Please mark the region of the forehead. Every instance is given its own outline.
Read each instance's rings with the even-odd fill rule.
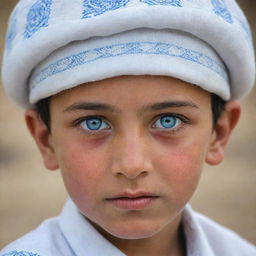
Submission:
[[[117,104],[119,105],[142,104],[152,103],[161,100],[174,100],[191,101],[200,104],[208,103],[210,98],[210,93],[197,86],[175,78],[164,76],[155,76],[146,75],[142,76],[122,76],[110,78],[104,80],[86,83],[64,91],[52,97],[52,104],[60,106],[64,108],[67,106],[76,102],[84,101],[84,100],[88,101],[108,102],[114,105]]]

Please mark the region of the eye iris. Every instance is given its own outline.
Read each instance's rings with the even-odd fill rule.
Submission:
[[[102,123],[103,122],[99,119],[89,119],[91,120],[87,120],[86,122],[89,129],[93,130],[97,130],[101,127]]]
[[[162,126],[166,128],[173,128],[176,124],[176,119],[175,117],[167,116],[166,117],[162,117],[160,121]]]

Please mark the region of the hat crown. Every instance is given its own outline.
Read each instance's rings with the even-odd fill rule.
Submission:
[[[57,22],[62,23],[66,21],[71,21],[84,20],[96,17],[105,14],[109,14],[114,11],[120,11],[124,9],[136,7],[149,8],[160,6],[190,9],[195,9],[203,11],[209,14],[217,16],[219,19],[231,24],[237,23],[243,32],[244,36],[251,40],[251,31],[245,16],[236,3],[232,0],[159,0],[78,0],[71,1],[67,0],[21,0],[16,7],[13,12],[10,19],[10,23],[6,39],[7,48],[10,50],[12,43],[16,37],[22,38],[26,40],[30,39],[35,34],[43,30],[50,29],[51,25],[56,25]]]
[[[253,85],[255,72],[254,53],[250,28],[245,16],[242,11],[234,0],[106,0],[20,0],[12,13],[6,38],[6,45],[2,70],[4,85],[9,96],[20,105],[28,107],[28,80],[33,69],[48,56],[58,49],[74,41],[87,40],[91,38],[109,36],[136,29],[145,28],[160,30],[165,29],[177,30],[189,33],[210,45],[217,53],[227,67],[230,74],[231,92],[231,98],[240,98],[247,94]],[[239,66],[239,73],[234,70]]]

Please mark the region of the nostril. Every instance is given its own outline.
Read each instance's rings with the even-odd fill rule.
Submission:
[[[135,170],[123,170],[125,169],[114,172],[116,176],[121,177],[122,177],[122,176],[132,180],[142,176],[146,176],[148,172],[149,171],[143,170],[139,170],[141,169]]]

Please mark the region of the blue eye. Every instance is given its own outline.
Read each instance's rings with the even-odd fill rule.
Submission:
[[[93,118],[87,118],[86,120],[82,121],[80,125],[81,125],[83,129],[92,131],[96,131],[105,129],[110,128],[110,126],[100,118],[96,117],[91,117]]]
[[[162,128],[167,129],[174,129],[181,125],[181,120],[178,118],[174,116],[168,115],[166,115],[161,117],[154,123],[154,127],[164,129]]]

